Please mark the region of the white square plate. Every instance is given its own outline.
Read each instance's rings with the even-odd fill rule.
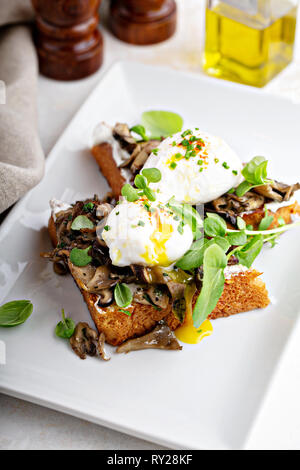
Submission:
[[[155,67],[118,63],[109,71],[74,119],[48,157],[46,178],[14,208],[0,230],[0,304],[15,299],[30,299],[34,305],[33,316],[21,327],[0,330],[0,339],[6,343],[6,366],[0,366],[0,383],[1,391],[122,431],[172,447],[183,448],[239,448],[245,446],[247,437],[283,350],[295,325],[300,297],[299,284],[299,231],[286,233],[274,249],[266,248],[256,264],[269,288],[272,304],[265,310],[252,312],[214,322],[214,334],[195,347],[185,346],[182,353],[152,350],[122,355],[113,354],[112,360],[106,363],[96,359],[81,361],[69,350],[67,342],[55,337],[54,328],[60,317],[61,306],[76,320],[91,320],[78,290],[70,277],[60,278],[53,273],[51,264],[39,258],[39,253],[50,248],[46,227],[49,215],[48,200],[53,197],[71,202],[95,194],[104,195],[108,188],[88,150],[92,130],[99,121],[137,123],[143,111],[149,109],[165,109],[177,111],[184,117],[186,128],[193,125],[225,138],[245,162],[258,153],[270,159],[270,174],[285,181],[295,181],[299,175],[300,121],[300,108],[285,100],[266,95],[261,91]]]

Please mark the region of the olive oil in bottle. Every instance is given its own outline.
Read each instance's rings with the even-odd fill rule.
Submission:
[[[263,86],[268,82],[292,61],[295,37],[298,0],[207,0],[206,19],[206,39],[204,57],[204,68],[207,73],[216,77],[259,87]]]

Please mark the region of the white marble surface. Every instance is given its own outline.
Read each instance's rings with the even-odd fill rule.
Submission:
[[[105,60],[104,65],[98,73],[87,79],[71,83],[56,82],[41,77],[39,83],[39,130],[44,150],[47,155],[57,139],[74,114],[97,83],[107,68],[116,60],[136,60],[156,64],[162,64],[185,70],[201,73],[201,52],[203,45],[204,17],[204,8],[205,0],[178,0],[179,8],[179,28],[175,37],[163,44],[150,47],[140,47],[130,46],[119,41],[110,34],[105,26],[105,2],[103,6],[103,30],[105,38]],[[6,396],[0,395],[0,449],[153,449],[158,449],[158,446],[51,410]],[[300,34],[298,34],[295,62],[289,67],[265,89],[266,92],[284,95],[295,101],[300,103]]]

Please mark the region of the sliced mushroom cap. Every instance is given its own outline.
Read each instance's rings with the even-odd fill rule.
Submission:
[[[110,359],[110,358],[106,352],[105,349],[105,334],[102,332],[99,336],[99,338],[97,344],[97,349],[100,357],[105,361],[109,361]]]
[[[93,242],[91,253],[92,258],[94,263],[101,265],[109,264],[110,262],[109,254],[109,250],[104,241],[102,242],[101,243],[98,239]]]
[[[72,275],[75,279],[80,281],[80,282],[83,286],[81,287],[86,289],[87,284],[93,279],[96,269],[95,267],[89,264],[89,265],[82,267],[78,267],[73,264],[69,261],[68,265]]]
[[[162,287],[164,286],[159,286],[155,285],[157,286],[150,286],[147,290],[146,294],[148,295],[152,303],[153,304],[162,309],[166,309],[168,307],[170,299],[168,294],[164,288]]]
[[[114,138],[120,142],[121,147],[125,150],[130,153],[133,152],[137,144],[131,133],[127,124],[121,123],[117,123],[114,128],[113,130],[113,134]]]
[[[212,205],[216,212],[220,214],[228,213],[230,216],[238,214],[244,212],[253,211],[257,209],[262,207],[265,201],[263,196],[250,191],[243,196],[244,197],[239,197],[234,194],[227,194],[213,201],[212,200]]]
[[[67,263],[63,260],[58,260],[60,261],[55,261],[53,264],[53,268],[55,273],[62,276],[67,274],[69,271],[69,269]]]
[[[300,185],[299,183],[292,185],[288,185],[276,181],[272,182],[272,183],[254,188],[253,191],[271,200],[279,202],[288,201],[292,198],[295,192],[300,189]]]
[[[152,271],[148,268],[144,266],[138,265],[131,265],[131,268],[138,281],[142,282],[140,283],[150,284],[152,283],[151,272]]]
[[[97,303],[97,304],[100,308],[104,308],[110,306],[114,301],[114,297],[113,290],[108,288],[100,291],[98,295],[99,295],[99,299]]]
[[[91,356],[95,356],[97,351],[96,347],[94,342],[98,340],[98,335],[96,331],[91,328],[86,322],[81,322],[76,325],[75,331],[73,335],[70,339],[70,343],[73,350],[82,360],[86,359],[87,355]]]
[[[127,353],[133,351],[148,349],[154,349],[177,350],[181,350],[182,348],[178,342],[174,334],[166,323],[159,322],[152,332],[141,337],[134,339],[129,340],[125,342],[117,348],[116,353]]]
[[[155,140],[151,140],[147,142],[142,144],[140,152],[136,155],[130,168],[131,170],[134,174],[140,170],[143,167],[151,153],[160,143],[160,141]]]
[[[103,203],[103,204],[98,205],[96,211],[96,216],[98,219],[102,219],[103,217],[107,217],[113,209],[113,207],[111,204],[107,203]]]
[[[142,151],[143,145],[142,143],[136,143],[136,146],[132,153],[130,154],[129,158],[124,161],[120,166],[120,168],[125,168],[129,166],[135,159],[139,154]]]
[[[108,267],[106,266],[101,266],[97,268],[94,274],[94,275],[86,285],[87,291],[91,293],[100,294],[101,296],[101,292],[105,289],[109,289],[116,285],[118,281],[115,279],[111,279],[110,276],[110,271]]]
[[[134,301],[141,304],[147,305],[151,305],[159,308],[160,309],[165,309],[168,307],[170,299],[168,294],[164,288],[164,286],[157,286],[150,285],[150,286],[141,287],[141,286],[137,287],[134,297]]]

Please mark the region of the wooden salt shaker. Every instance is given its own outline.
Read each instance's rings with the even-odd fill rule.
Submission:
[[[174,33],[176,29],[177,12],[175,0],[111,0],[110,13],[110,25],[113,33],[121,40],[132,44],[143,45],[155,44],[163,41],[171,37]]]
[[[40,72],[48,77],[59,80],[71,80],[80,79],[88,76],[97,71],[101,65],[103,60],[103,41],[102,36],[98,28],[99,18],[98,11],[101,0],[31,0],[36,11],[36,17],[35,40],[39,58]]]

